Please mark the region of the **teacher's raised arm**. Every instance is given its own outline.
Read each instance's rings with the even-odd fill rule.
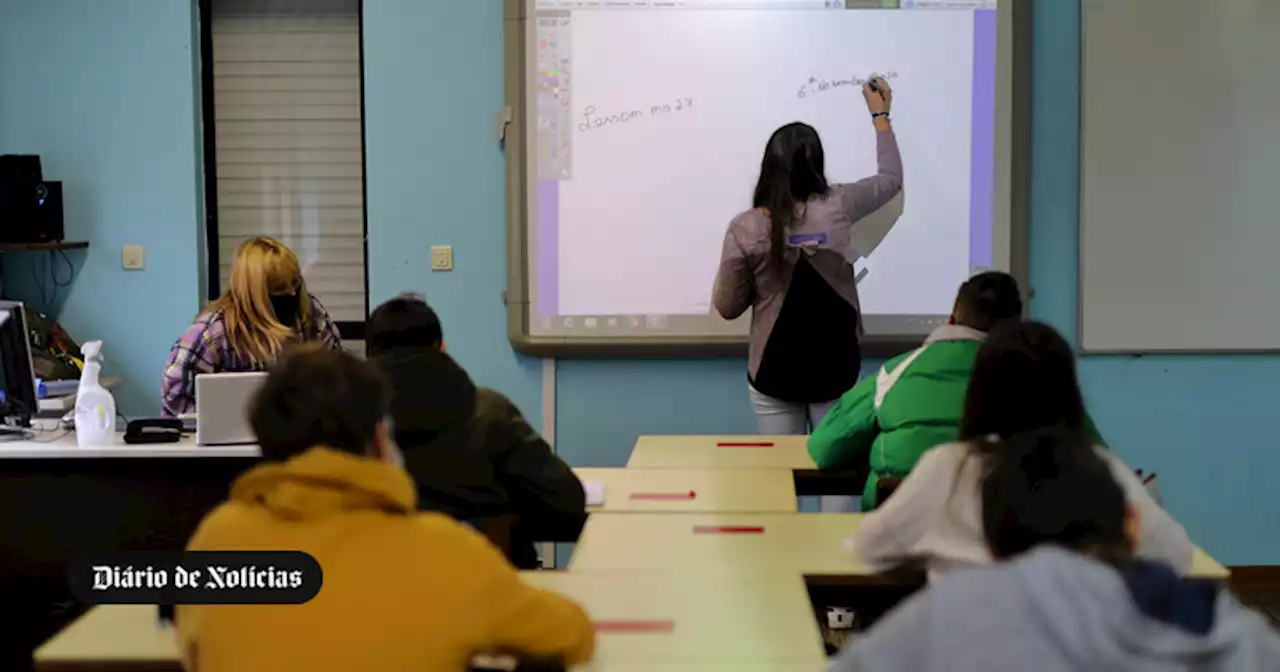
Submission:
[[[898,146],[890,118],[893,96],[893,92],[887,81],[882,78],[873,76],[863,86],[863,95],[876,132],[877,174],[852,183],[835,187],[841,198],[845,216],[849,221],[854,222],[879,209],[899,194],[903,187],[903,168]]]

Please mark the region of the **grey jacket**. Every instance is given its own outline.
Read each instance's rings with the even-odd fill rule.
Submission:
[[[865,672],[882,670],[968,672],[1034,671],[1039,672],[1255,672],[1280,670],[1280,638],[1261,617],[1239,604],[1226,590],[1208,582],[1179,579],[1164,565],[1140,562],[1122,571],[1089,557],[1053,547],[1044,547],[1012,562],[958,572],[904,603],[866,634],[851,642],[832,666],[832,672]]]
[[[787,234],[793,236],[822,235],[827,241],[814,249],[792,247],[787,250],[785,268],[778,272],[770,267],[770,217],[760,209],[749,210],[734,217],[725,236],[720,264],[713,291],[713,306],[724,319],[735,319],[752,308],[749,351],[749,375],[755,375],[771,332],[784,302],[794,266],[802,254],[809,254],[809,261],[824,279],[849,303],[860,310],[852,259],[848,255],[851,226],[881,208],[902,191],[903,169],[896,138],[892,130],[877,131],[877,174],[850,184],[832,186],[828,196],[807,202],[800,220]]]

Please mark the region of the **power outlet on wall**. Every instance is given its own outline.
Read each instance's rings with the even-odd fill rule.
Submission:
[[[122,267],[126,270],[143,270],[145,267],[145,251],[143,247],[139,245],[125,245],[122,249]]]
[[[433,246],[430,248],[431,260],[431,271],[449,271],[453,270],[453,252],[451,246]]]

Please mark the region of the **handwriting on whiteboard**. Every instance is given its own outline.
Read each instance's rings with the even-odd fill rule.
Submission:
[[[585,109],[581,120],[578,126],[578,131],[585,132],[606,127],[631,123],[646,118],[663,116],[686,112],[694,106],[694,98],[684,97],[649,105],[647,108],[631,108],[611,111],[606,113],[599,111],[595,105],[588,105]]]
[[[868,82],[869,78],[850,77],[831,79],[825,79],[814,76],[810,76],[797,90],[797,98],[802,98],[840,88],[851,87],[860,87]],[[888,80],[897,78],[897,72],[886,72],[875,76]]]

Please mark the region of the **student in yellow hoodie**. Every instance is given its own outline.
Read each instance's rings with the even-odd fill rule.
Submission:
[[[525,585],[503,555],[479,534],[443,515],[415,512],[416,488],[400,464],[387,422],[389,391],[375,369],[344,352],[307,348],[286,357],[270,375],[248,410],[263,453],[264,463],[237,478],[228,501],[205,517],[189,544],[190,551],[297,550],[312,554],[323,570],[323,586],[316,597],[304,605],[179,606],[175,617],[188,672],[327,671],[430,672],[463,670],[476,653],[503,652],[573,665],[588,660],[594,652],[595,634],[583,608],[564,597]]]

